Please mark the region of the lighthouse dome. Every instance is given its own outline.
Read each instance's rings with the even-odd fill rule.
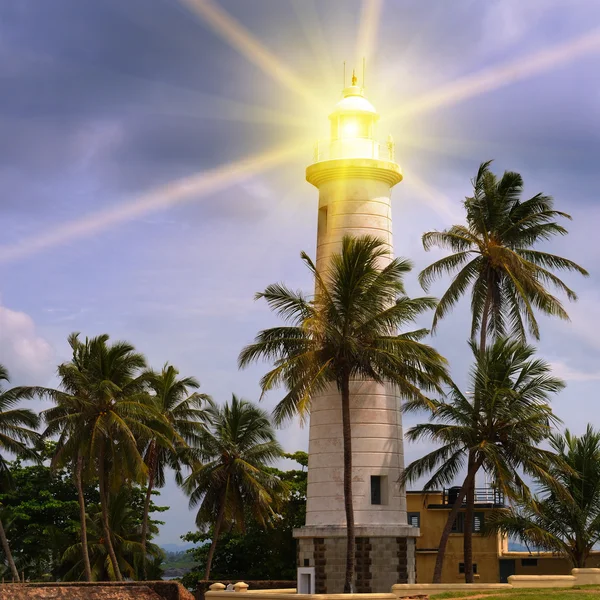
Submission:
[[[366,113],[377,117],[377,112],[373,105],[365,98],[361,87],[357,86],[349,86],[343,90],[343,98],[336,104],[331,116],[336,116],[342,114],[355,114]]]

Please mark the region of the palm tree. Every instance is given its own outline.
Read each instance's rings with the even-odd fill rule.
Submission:
[[[209,579],[212,562],[220,533],[225,526],[245,529],[244,508],[248,511],[259,524],[265,526],[278,506],[281,496],[286,490],[280,479],[268,471],[267,465],[281,457],[282,452],[267,414],[252,404],[233,395],[231,404],[227,403],[222,407],[211,405],[206,410],[207,430],[201,434],[201,451],[205,463],[197,467],[185,481],[184,488],[190,497],[190,507],[199,506],[195,524],[200,528],[213,524],[212,539],[205,570],[205,579]]]
[[[142,482],[147,478],[147,469],[137,445],[137,439],[156,437],[168,446],[168,426],[157,412],[146,389],[147,378],[143,370],[146,366],[145,358],[126,342],[109,343],[109,336],[105,334],[82,342],[78,341],[78,334],[73,334],[69,339],[74,351],[74,359],[58,368],[64,390],[39,390],[53,400],[58,406],[43,412],[48,426],[44,435],[59,434],[56,463],[61,464],[69,460],[77,462],[77,472],[89,479],[93,477],[98,479],[104,532],[103,540],[113,568],[115,579],[121,582],[122,578],[113,544],[109,521],[110,488],[116,489],[125,483]],[[82,529],[86,520],[82,512]]]
[[[467,225],[454,225],[447,230],[426,232],[422,239],[425,250],[438,247],[450,250],[454,253],[435,262],[423,270],[419,276],[420,283],[426,291],[433,281],[444,274],[457,274],[440,300],[434,313],[433,330],[470,287],[472,312],[471,335],[474,339],[479,332],[481,349],[485,349],[487,333],[497,336],[513,335],[525,342],[527,328],[534,339],[539,339],[539,329],[534,310],[568,320],[568,316],[560,301],[547,290],[548,285],[565,294],[569,300],[576,300],[576,294],[551,271],[556,270],[576,271],[587,277],[588,272],[571,260],[542,251],[534,250],[534,246],[557,235],[567,235],[567,230],[556,222],[557,217],[571,219],[568,214],[553,209],[553,198],[539,193],[524,202],[519,199],[524,185],[520,174],[506,171],[500,180],[489,170],[490,161],[481,164],[473,185],[473,196],[464,201]]]
[[[528,487],[518,473],[518,469],[551,484],[553,453],[539,448],[539,444],[550,436],[552,423],[558,422],[548,403],[549,396],[563,389],[564,383],[551,375],[551,368],[546,362],[534,358],[534,348],[514,340],[499,339],[483,352],[471,341],[475,362],[470,376],[473,398],[468,400],[455,383],[451,384],[448,400],[433,402],[430,411],[430,422],[414,426],[406,434],[408,441],[427,440],[440,443],[441,447],[410,464],[403,473],[403,482],[413,481],[429,473],[433,473],[423,489],[428,490],[449,484],[463,468],[467,466],[467,475],[450,513],[441,537],[435,567],[433,583],[440,583],[445,550],[452,526],[478,471],[484,468],[496,488],[509,497],[529,497]]]
[[[15,407],[23,400],[30,399],[35,396],[35,388],[25,387],[17,387],[10,389],[3,389],[2,382],[9,383],[9,375],[7,369],[0,363],[0,487],[9,488],[11,484],[10,469],[5,454],[9,453],[25,459],[39,461],[38,455],[32,447],[39,442],[39,435],[33,430],[39,426],[39,417],[32,410]],[[13,558],[3,524],[0,518],[0,541],[14,580],[19,581],[19,573]]]
[[[182,462],[190,463],[190,456],[185,456],[199,445],[204,427],[205,416],[204,408],[213,402],[208,395],[190,391],[199,389],[199,383],[194,377],[178,378],[179,373],[175,367],[166,364],[160,373],[149,373],[148,382],[153,395],[155,407],[169,425],[172,441],[169,445],[160,444],[156,436],[149,440],[144,457],[148,470],[148,479],[141,535],[142,557],[145,553],[151,496],[154,487],[162,487],[165,483],[165,467],[175,470],[177,482],[181,483],[181,472]],[[145,577],[145,557],[144,559],[144,579]]]
[[[567,230],[556,222],[557,218],[571,218],[568,214],[554,210],[552,197],[539,193],[524,202],[520,200],[524,183],[520,174],[506,171],[499,180],[490,170],[490,161],[481,164],[477,175],[473,182],[473,196],[465,200],[466,225],[455,225],[444,231],[434,231],[423,234],[423,245],[426,251],[435,246],[450,250],[454,253],[437,261],[421,272],[419,279],[424,289],[428,290],[433,281],[444,274],[456,274],[435,310],[432,329],[436,328],[440,319],[446,316],[461,297],[471,288],[471,336],[474,340],[478,332],[480,349],[485,349],[488,333],[497,337],[512,335],[525,342],[527,328],[534,339],[539,339],[539,330],[535,310],[567,320],[568,316],[559,299],[548,290],[548,285],[565,294],[569,300],[576,300],[577,296],[553,271],[559,270],[574,271],[587,276],[587,271],[572,261],[556,255],[533,249],[536,245],[557,235],[567,235]],[[472,583],[472,519],[474,507],[474,480],[467,494],[467,515],[464,539],[465,547],[464,559],[466,580]]]
[[[138,579],[140,574],[137,566],[141,563],[143,552],[141,543],[140,514],[138,507],[131,504],[132,499],[131,488],[124,486],[110,496],[109,522],[114,541],[114,548],[119,564],[119,570],[130,579]],[[115,580],[114,570],[105,545],[103,541],[104,533],[102,512],[97,505],[91,507],[89,518],[90,558],[92,569],[92,581]],[[62,558],[64,563],[71,566],[64,576],[64,580],[80,580],[85,571],[85,567],[82,563],[82,552],[80,543],[69,547],[65,551]],[[162,557],[162,551],[154,544],[147,544],[147,550],[152,557]],[[154,523],[150,523],[148,527],[151,533],[158,534],[158,528]]]
[[[568,559],[574,568],[584,568],[588,557],[593,548],[600,540],[600,433],[589,424],[583,436],[577,436],[566,430],[564,435],[554,434],[550,439],[550,445],[567,467],[558,466],[551,469],[551,476],[562,489],[560,493],[544,479],[536,479],[538,491],[537,497],[518,503],[506,511],[492,515],[487,528],[519,539],[526,544],[559,553]]]
[[[354,238],[348,236],[343,239],[341,253],[332,256],[327,271],[320,273],[305,252],[300,255],[316,279],[316,294],[312,300],[279,284],[269,286],[256,298],[264,298],[270,306],[288,324],[260,332],[254,342],[241,352],[239,360],[241,368],[261,358],[274,362],[275,367],[261,379],[263,393],[283,383],[288,392],[274,410],[275,423],[279,424],[298,413],[303,419],[310,412],[310,397],[333,383],[341,394],[344,466],[344,494],[347,532],[345,592],[349,592],[353,583],[355,544],[352,492],[352,446],[350,422],[350,384],[352,380],[367,379],[378,383],[391,382],[408,401],[409,406],[429,403],[423,391],[439,390],[440,382],[446,379],[446,361],[431,347],[419,342],[429,332],[424,329],[399,334],[399,329],[412,322],[421,313],[435,307],[436,301],[432,298],[411,299],[405,296],[403,277],[411,268],[411,262],[396,258],[381,270],[380,264],[389,260],[389,248],[380,240],[369,236]]]

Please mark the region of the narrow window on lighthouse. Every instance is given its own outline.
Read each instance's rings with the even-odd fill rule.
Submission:
[[[327,206],[319,208],[318,215],[318,235],[319,237],[326,234],[327,230]]]
[[[378,505],[382,504],[382,476],[371,476],[371,505]]]

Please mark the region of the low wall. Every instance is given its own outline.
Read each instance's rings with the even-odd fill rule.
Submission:
[[[576,585],[600,585],[600,568],[576,568],[571,571],[576,580]]]
[[[271,593],[278,591],[282,593],[290,593],[289,590],[295,592],[296,584],[296,580],[243,580],[249,586],[248,592],[254,593],[258,591],[263,591]],[[205,595],[213,584],[234,585],[242,580],[238,579],[235,580],[204,580],[198,581],[196,588],[196,600],[204,600]]]
[[[576,577],[569,575],[514,575],[508,577],[508,584],[514,588],[573,588],[576,582]]]

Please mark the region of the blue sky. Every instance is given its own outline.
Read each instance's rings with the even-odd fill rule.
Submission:
[[[292,286],[311,289],[310,278],[298,259],[300,250],[315,251],[317,193],[303,178],[312,154],[308,142],[326,133],[327,113],[340,96],[343,60],[351,69],[361,46],[368,56],[367,95],[381,112],[380,138],[392,132],[405,178],[393,194],[395,248],[399,255],[410,257],[417,267],[406,283],[411,294],[420,294],[415,274],[440,253],[424,253],[419,238],[425,230],[444,227],[460,220],[460,204],[481,161],[493,158],[496,172],[508,169],[522,173],[529,196],[539,191],[555,196],[557,207],[574,215],[569,235],[547,247],[583,264],[591,273],[590,278],[564,277],[580,293],[579,303],[569,306],[571,324],[542,319],[541,353],[567,381],[568,387],[553,404],[568,427],[580,433],[588,421],[596,422],[600,348],[600,279],[595,267],[599,257],[598,158],[600,154],[600,5],[593,0],[509,0],[437,2],[418,0],[327,0],[226,0],[216,3],[251,34],[286,71],[278,76],[233,46],[190,5],[208,6],[207,0],[69,0],[4,2],[0,1],[0,220],[0,361],[10,369],[15,383],[53,384],[56,363],[68,358],[67,336],[72,330],[130,340],[158,368],[167,360],[202,382],[202,390],[222,402],[235,393],[256,401],[262,366],[238,373],[235,362],[240,348],[274,319],[252,296],[270,282],[283,280]],[[276,148],[295,149],[269,168],[260,161],[243,175],[230,169],[180,201],[123,216],[133,201],[147,207],[150,192],[180,178],[196,176]],[[462,304],[431,341],[449,358],[455,378],[463,382],[468,366],[468,307]],[[158,541],[175,543],[194,523],[182,493],[169,483],[161,499],[172,506]],[[293,424],[279,435],[286,450],[307,449],[307,431]],[[381,7],[369,35],[362,24]],[[408,446],[408,461],[425,448]],[[269,410],[278,399],[274,393],[263,404]]]

